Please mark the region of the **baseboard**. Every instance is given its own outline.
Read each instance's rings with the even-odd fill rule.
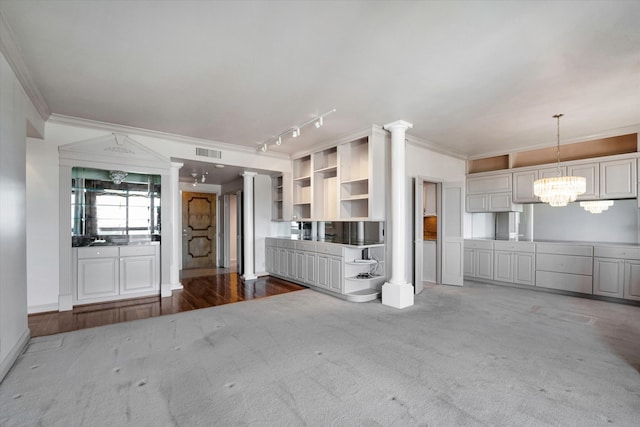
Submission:
[[[43,312],[59,311],[59,305],[56,303],[53,303],[49,304],[29,306],[28,307],[28,314],[45,313]]]
[[[18,341],[12,350],[8,354],[4,360],[0,361],[0,383],[1,383],[19,357],[25,349],[30,339],[30,332],[28,327],[23,333]]]

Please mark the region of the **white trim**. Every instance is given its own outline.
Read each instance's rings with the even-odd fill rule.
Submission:
[[[462,160],[466,160],[468,157],[460,153],[449,150],[441,146],[427,140],[422,139],[411,135],[406,135],[406,140],[408,144],[419,147],[428,149],[430,151],[448,156]]]
[[[28,314],[32,314],[48,312],[55,311],[57,312],[59,309],[59,305],[56,303],[52,303],[48,304],[31,306],[28,306]]]
[[[12,31],[1,12],[0,14],[0,51],[2,52],[28,97],[44,122],[51,116],[51,112],[44,98],[35,83],[23,59]]]
[[[92,120],[57,114],[52,114],[49,118],[48,122],[56,124],[60,124],[75,127],[87,128],[107,131],[113,133],[137,135],[160,139],[208,148],[255,154],[255,148],[232,144],[223,142],[204,139],[180,135],[147,129],[133,127]],[[290,156],[271,152],[270,157],[288,158]]]
[[[21,336],[18,340],[16,344],[7,355],[5,358],[0,361],[0,384],[19,357],[24,351],[30,339],[30,331],[27,327],[23,332]]]

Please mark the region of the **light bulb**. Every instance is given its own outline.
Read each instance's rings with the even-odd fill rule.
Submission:
[[[323,124],[323,119],[324,118],[320,117],[314,122],[314,126],[317,128],[320,128]]]

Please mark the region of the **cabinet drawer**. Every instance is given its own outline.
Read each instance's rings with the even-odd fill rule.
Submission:
[[[593,293],[592,276],[577,275],[543,271],[536,271],[536,286],[540,287],[563,290],[591,294]]]
[[[337,256],[342,256],[342,247],[337,245],[319,244],[317,246],[317,252],[330,255]]]
[[[569,255],[586,256],[593,256],[593,246],[575,245],[551,244],[536,244],[536,253],[557,254]]]
[[[591,276],[593,268],[592,265],[593,261],[593,257],[587,257],[566,255],[537,254],[536,259],[536,270],[541,271],[539,270],[554,272],[576,274],[587,275]]]
[[[278,243],[278,246],[282,248],[291,249],[295,249],[296,242],[291,240],[280,239]]]
[[[136,256],[151,255],[155,255],[155,246],[151,245],[143,245],[139,246],[120,246],[120,256]]]
[[[119,248],[116,246],[107,246],[105,247],[82,247],[78,248],[78,259],[103,258],[119,257]]]
[[[494,246],[495,250],[533,253],[535,252],[535,243],[527,242],[515,242],[499,241],[495,241]]]
[[[494,248],[494,241],[490,240],[464,240],[464,245],[465,249],[484,249],[493,250]]]
[[[297,241],[299,242],[295,242],[295,249],[300,250],[314,252],[316,251],[316,243],[311,241]]]
[[[636,247],[623,247],[596,246],[594,249],[594,256],[608,258],[627,259],[640,260],[640,248]]]
[[[265,245],[268,247],[273,247],[277,246],[277,239],[267,237],[266,239],[265,237]]]

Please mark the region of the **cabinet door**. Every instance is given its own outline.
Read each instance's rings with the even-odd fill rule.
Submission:
[[[494,212],[499,212],[512,211],[519,207],[513,205],[512,200],[512,192],[506,193],[497,193],[488,195],[488,205],[489,211]]]
[[[295,280],[302,282],[306,282],[306,273],[305,252],[301,251],[297,251],[294,253],[295,261]]]
[[[636,159],[626,159],[624,160],[609,161],[600,163],[600,198],[605,199],[628,198],[634,198],[637,194]]]
[[[78,300],[111,296],[117,296],[119,291],[118,258],[104,258],[82,259],[78,259],[78,281],[77,298]]]
[[[512,192],[512,173],[502,173],[499,174],[467,178],[466,182],[467,194],[481,194],[497,192]]]
[[[266,246],[265,251],[265,266],[267,273],[271,273],[270,274],[274,272],[274,250],[275,248],[271,246]]]
[[[513,280],[514,283],[535,286],[535,253],[527,253],[515,252],[513,256],[514,271]]]
[[[640,261],[634,261],[626,260],[625,263],[624,296],[625,299],[635,300],[640,301]]]
[[[287,250],[282,248],[278,248],[278,261],[279,259],[277,272],[282,276],[286,276],[287,274],[288,265],[287,260]]]
[[[593,294],[598,295],[602,295],[623,298],[624,276],[624,261],[618,259],[606,258],[594,258]]]
[[[481,195],[466,195],[466,208],[467,212],[488,212],[488,197],[485,193]]]
[[[329,257],[329,281],[330,289],[334,291],[342,293],[343,286],[342,263],[342,257]]]
[[[528,170],[530,171],[513,172],[513,203],[529,203],[538,202],[539,198],[534,195],[533,188],[534,181],[538,179],[538,170]]]
[[[567,175],[572,176],[581,176],[586,178],[586,191],[583,195],[578,196],[576,200],[591,200],[599,198],[600,194],[599,187],[599,173],[600,171],[598,163],[587,163],[589,164],[573,165],[567,166]]]
[[[296,262],[295,251],[292,249],[287,249],[286,252],[286,262],[287,268],[286,273],[285,273],[288,278],[295,279],[296,275]]]
[[[495,251],[494,254],[494,279],[498,281],[513,282],[513,272],[512,261],[513,257],[511,252],[501,251]]]
[[[464,276],[469,277],[475,277],[476,275],[475,270],[475,266],[476,250],[470,249],[464,249]]]
[[[329,256],[324,254],[318,254],[317,259],[317,286],[324,288],[329,289],[330,284],[329,269]]]
[[[493,280],[493,250],[477,250],[477,269],[476,273],[478,278],[482,278],[490,280]]]
[[[155,281],[155,256],[133,256],[129,257],[124,257],[120,258],[120,294],[129,294],[138,292],[151,291],[156,290]]]
[[[304,260],[306,277],[305,278],[305,283],[312,285],[317,285],[316,270],[317,254],[309,252],[304,252]]]

